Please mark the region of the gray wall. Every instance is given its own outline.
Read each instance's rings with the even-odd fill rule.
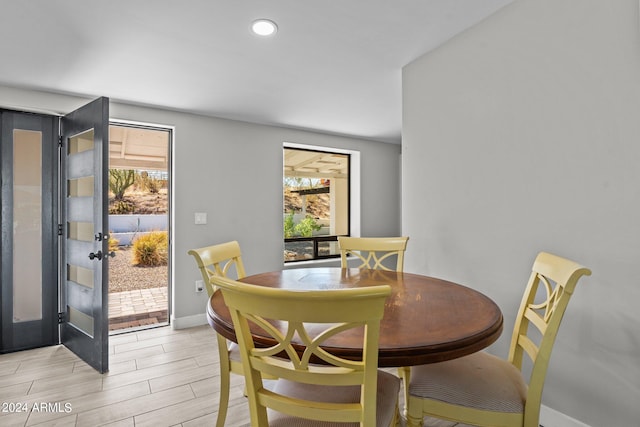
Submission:
[[[180,327],[206,322],[204,315],[206,293],[196,294],[194,281],[200,277],[193,258],[186,253],[189,249],[229,240],[238,240],[243,250],[243,256],[248,274],[283,269],[282,210],[282,143],[287,142],[322,146],[361,151],[361,235],[396,236],[400,231],[400,146],[345,137],[260,125],[116,103],[110,104],[110,118],[175,126],[175,138],[173,156],[173,233],[173,288],[174,292],[173,307],[174,325]],[[87,101],[83,99],[0,86],[0,104],[29,110],[38,109],[56,112],[70,112]],[[194,225],[194,212],[206,212],[209,219],[207,225]]]
[[[640,258],[640,118],[640,26],[637,0],[519,0],[438,49],[403,68],[403,113],[402,212],[403,234],[411,236],[412,249],[407,252],[405,269],[462,282],[493,297],[505,313],[506,334],[489,350],[505,358],[515,313],[535,255],[544,250],[574,259],[593,269],[593,275],[582,280],[569,307],[553,353],[543,399],[545,405],[592,426],[637,426],[640,419],[640,288],[637,271]]]

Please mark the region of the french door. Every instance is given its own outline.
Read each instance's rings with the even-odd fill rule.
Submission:
[[[2,325],[2,352],[62,343],[101,373],[108,370],[108,247],[107,183],[108,157],[108,98],[100,98],[61,118],[13,112],[2,112],[2,314],[0,318]]]
[[[61,342],[98,371],[103,372],[108,370],[108,195],[108,180],[106,176],[108,169],[108,98],[100,98],[61,118],[61,168],[62,172],[60,206],[62,222],[60,285],[61,308],[64,318],[60,328]]]
[[[0,199],[2,208],[2,237],[0,242],[2,291],[0,295],[2,335],[0,350],[4,352],[54,344],[58,344],[58,298],[57,261],[58,257],[57,218],[57,178],[58,172],[57,151],[57,117],[1,111],[1,134],[0,155],[2,182]]]

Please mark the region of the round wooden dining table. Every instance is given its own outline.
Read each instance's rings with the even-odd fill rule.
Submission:
[[[403,367],[449,360],[476,352],[488,346],[497,340],[503,330],[503,316],[497,304],[481,293],[468,287],[448,281],[416,274],[391,271],[359,269],[324,268],[299,268],[258,274],[245,277],[239,281],[259,286],[300,290],[315,290],[360,287],[386,284],[391,286],[392,292],[385,304],[385,309],[380,328],[378,363],[380,367]],[[232,320],[219,289],[212,295],[207,306],[207,317],[210,325],[220,334],[230,340],[236,341]],[[330,351],[345,357],[359,358],[362,351],[362,339],[347,335],[332,343]],[[257,329],[253,333],[255,342],[275,343]]]

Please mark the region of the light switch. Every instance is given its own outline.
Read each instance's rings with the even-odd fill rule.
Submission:
[[[200,212],[196,212],[195,215],[195,224],[199,225],[206,224],[207,224],[207,213]]]

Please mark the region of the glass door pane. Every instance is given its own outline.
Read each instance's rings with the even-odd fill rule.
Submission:
[[[13,144],[14,166],[13,192],[14,196],[13,211],[13,255],[13,322],[36,320],[42,319],[42,288],[41,283],[42,267],[40,262],[33,262],[39,258],[33,254],[40,254],[42,250],[42,225],[41,221],[42,203],[42,133],[34,131],[14,130]]]

